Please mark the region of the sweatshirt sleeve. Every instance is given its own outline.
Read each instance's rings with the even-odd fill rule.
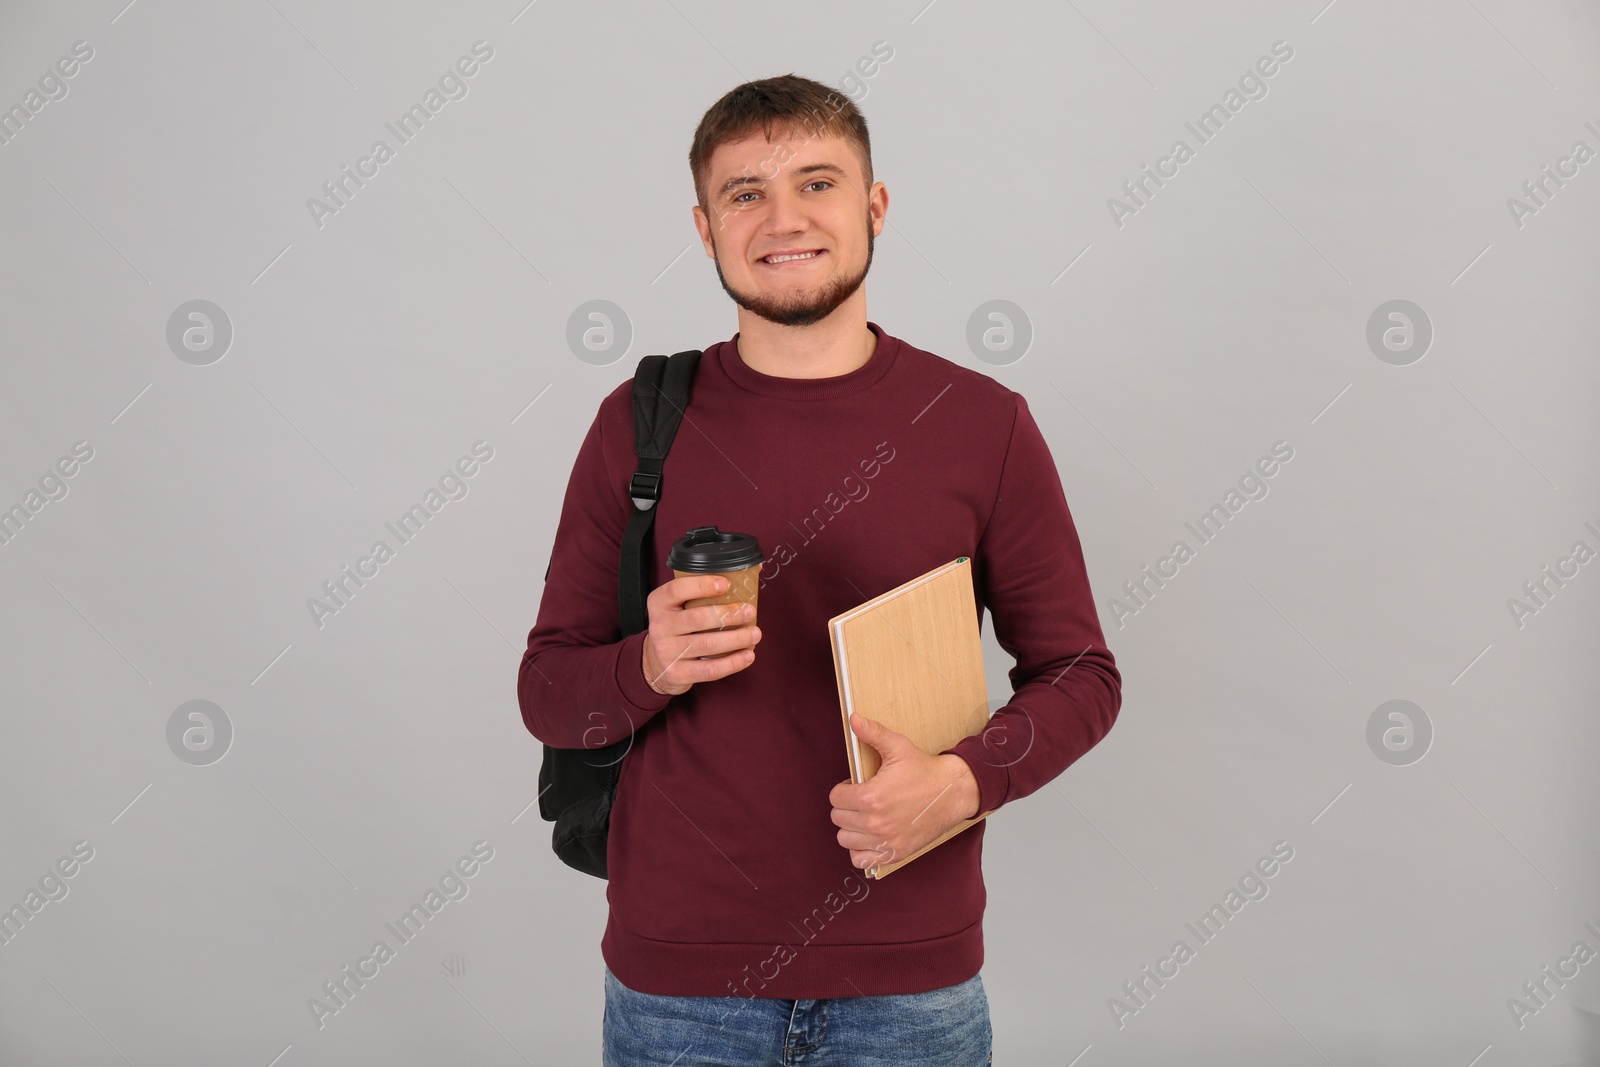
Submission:
[[[1009,674],[1014,696],[991,716],[985,730],[947,749],[969,763],[980,790],[979,813],[987,812],[1041,789],[1107,735],[1120,708],[1120,674],[1104,642],[1077,535],[1052,456],[1023,396],[1016,394],[1016,412],[993,511],[975,552],[975,579],[989,610],[997,642],[1016,662]]]
[[[621,480],[607,468],[602,406],[579,449],[569,478],[538,613],[519,669],[518,696],[524,724],[534,736],[555,748],[597,748],[623,740],[660,712],[673,699],[650,688],[641,665],[645,632],[622,637],[618,596],[621,543],[632,505],[624,495]]]

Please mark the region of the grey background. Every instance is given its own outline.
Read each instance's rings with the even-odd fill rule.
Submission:
[[[78,840],[94,854],[0,955],[0,1062],[22,1064],[590,1064],[599,1058],[604,886],[560,865],[533,804],[540,747],[520,723],[513,686],[572,458],[599,401],[645,355],[729,338],[735,318],[690,225],[689,138],[703,110],[738,81],[795,71],[850,91],[867,115],[891,205],[868,285],[870,318],[911,343],[987,373],[1026,395],[1056,457],[1125,690],[1113,733],[1053,784],[989,820],[986,966],[999,1064],[1600,1064],[1600,962],[1591,962],[1519,1030],[1506,1002],[1600,923],[1595,824],[1598,563],[1589,563],[1519,629],[1506,602],[1581,540],[1600,550],[1595,347],[1600,161],[1591,161],[1519,229],[1505,202],[1580,139],[1600,150],[1600,8],[1573,2],[923,4],[355,4],[112,2],[0,6],[0,105],[11,107],[80,39],[95,55],[0,153],[0,505],[10,508],[80,439],[95,454],[0,553],[0,692],[4,693],[0,906],[17,904]],[[305,1003],[480,840],[494,849],[469,886],[319,1031]],[[495,52],[453,100],[321,229],[305,204],[480,39]],[[495,452],[426,529],[320,629],[305,605],[481,439]],[[1107,1004],[1279,840],[1294,860],[1121,1029]],[[1120,229],[1105,204],[1280,39],[1295,56]],[[1280,439],[1295,458],[1120,629],[1109,602]],[[1368,316],[1396,298],[1423,308],[1435,337],[1419,362],[1390,366],[1366,345]],[[1434,730],[1424,759],[1395,767],[1367,745],[1368,718],[1396,698],[1415,702]],[[234,334],[225,356],[196,367],[167,346],[168,317],[202,298],[222,308]],[[233,730],[223,758],[197,767],[168,747],[173,712],[194,699],[214,702]],[[568,349],[568,317],[596,298],[624,309],[633,342],[598,366]],[[967,347],[968,317],[995,298],[1024,310],[1033,343],[994,366]],[[992,698],[1005,701],[1008,662],[985,627]],[[845,78],[879,40],[894,53],[871,77]]]

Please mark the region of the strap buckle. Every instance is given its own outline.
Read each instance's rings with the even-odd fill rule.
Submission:
[[[660,499],[661,474],[636,470],[630,483],[630,495],[635,508],[639,510],[648,510]]]

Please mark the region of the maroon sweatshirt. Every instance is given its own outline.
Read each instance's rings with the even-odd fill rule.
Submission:
[[[993,714],[986,730],[948,749],[969,763],[980,789],[980,811],[994,811],[1045,786],[1107,734],[1120,706],[1120,674],[1104,642],[1075,529],[1049,449],[1022,396],[987,376],[916,348],[868,324],[879,340],[868,363],[845,375],[806,380],[765,375],[742,362],[735,337],[704,350],[686,412],[666,462],[654,528],[652,589],[674,577],[664,560],[672,541],[703,524],[756,536],[765,552],[757,617],[763,636],[750,667],[672,698],[651,690],[642,668],[643,633],[620,638],[617,595],[621,538],[632,506],[626,491],[635,467],[630,377],[604,398],[575,459],[554,541],[549,573],[519,673],[518,696],[525,726],[539,740],[562,749],[637,735],[624,761],[609,833],[605,963],[625,986],[650,994],[810,999],[922,992],[966,981],[982,967],[986,892],[980,865],[986,819],[879,880],[867,879],[837,840],[827,794],[850,773],[826,620],[961,555],[971,556],[979,620],[987,607],[998,643],[1013,659],[1011,700]]]

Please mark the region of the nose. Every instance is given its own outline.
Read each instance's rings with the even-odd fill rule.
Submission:
[[[804,205],[796,194],[786,190],[776,190],[771,193],[768,200],[769,208],[766,224],[767,235],[771,237],[780,237],[801,232],[807,228],[808,221]]]

